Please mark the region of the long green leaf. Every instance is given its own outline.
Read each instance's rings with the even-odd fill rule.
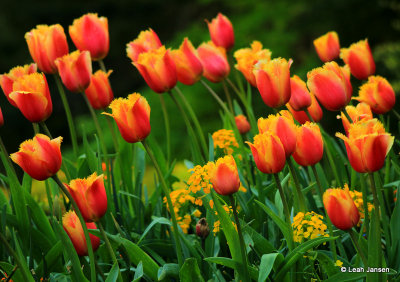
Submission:
[[[258,282],[262,282],[266,281],[273,267],[278,256],[282,256],[281,257],[283,260],[283,255],[280,253],[272,253],[268,254],[264,254],[261,258],[261,262],[260,264],[259,273]]]
[[[240,266],[239,263],[233,260],[233,259],[222,257],[208,257],[210,258],[206,258],[203,260],[210,262],[222,265],[230,268],[236,270],[241,267]],[[248,266],[249,273],[251,278],[255,280],[257,280],[259,275],[259,271],[253,267],[252,266]]]
[[[108,275],[106,280],[104,281],[107,282],[116,282],[118,280],[119,268],[118,264],[119,263],[115,262],[112,267]]]
[[[139,245],[140,243],[147,234],[151,229],[151,228],[157,224],[171,225],[171,221],[166,218],[162,217],[152,217],[154,218],[153,220],[147,227],[144,231],[139,240],[137,243]]]
[[[195,258],[189,258],[187,259],[186,259],[179,272],[179,276],[181,281],[201,282],[205,282],[201,274],[199,267]]]

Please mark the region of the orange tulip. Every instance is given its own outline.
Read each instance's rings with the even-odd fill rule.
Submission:
[[[108,78],[112,71],[109,71],[106,73],[101,70],[99,70],[91,76],[91,81],[89,87],[84,91],[91,105],[95,109],[102,109],[108,106],[112,101],[114,96]]]
[[[138,57],[137,61],[133,63],[151,89],[157,93],[162,93],[167,92],[173,88],[174,88],[177,82],[177,73],[175,64],[170,55],[170,51],[165,49],[165,46],[161,46],[160,48],[151,50],[147,52],[141,53]]]
[[[323,112],[317,100],[313,94],[314,93],[310,92],[311,100],[311,104],[307,109],[311,116],[314,122],[318,122],[322,119],[323,113]],[[293,116],[296,121],[302,124],[303,124],[308,121],[311,122],[308,117],[306,113],[303,111],[296,111],[291,107],[289,103],[286,106]]]
[[[56,64],[61,78],[64,84],[69,91],[77,93],[82,92],[89,86],[91,80],[92,70],[92,66],[91,62],[90,53],[86,51],[81,52],[77,50],[56,60]]]
[[[367,39],[352,44],[349,48],[341,48],[340,56],[347,65],[349,65],[351,73],[353,76],[360,80],[368,79],[368,76],[375,74],[375,63]]]
[[[79,18],[74,20],[72,25],[69,28],[69,33],[73,42],[77,48],[81,51],[89,51],[92,59],[95,61],[103,59],[108,53],[109,49],[109,42],[108,21],[106,17],[100,17],[96,14],[88,13]]]
[[[270,131],[272,131],[280,140],[284,148],[286,157],[287,158],[292,154],[295,149],[296,145],[297,132],[296,131],[296,126],[292,117],[290,113],[285,110],[281,110],[278,114],[274,115],[269,115],[267,119],[261,118],[258,119],[258,128],[260,133],[264,133]]]
[[[251,127],[247,119],[244,115],[239,115],[235,117],[235,122],[238,129],[240,133],[240,134],[244,134],[250,131]]]
[[[255,66],[253,71],[256,79],[256,84],[258,89],[265,104],[270,107],[274,108],[278,108],[286,104],[290,99],[291,94],[290,79],[290,68],[291,62],[286,61],[286,59],[278,58],[270,61],[259,61]]]
[[[62,219],[63,227],[65,231],[69,237],[76,251],[79,256],[84,256],[88,255],[88,250],[82,226],[80,221],[78,217],[74,211],[70,211],[64,214]],[[100,238],[89,233],[90,240],[92,245],[93,251],[97,250],[100,244]],[[94,222],[89,223],[85,223],[88,229],[98,229]]]
[[[351,99],[352,90],[351,85],[346,73],[342,70],[336,62],[332,61],[332,62],[325,63],[323,67],[317,68],[307,73],[308,78],[307,85],[310,91],[314,93],[320,103],[328,110],[332,111],[336,111],[340,110],[346,106]]]
[[[114,99],[111,103],[109,107],[112,111],[112,114],[106,113],[102,113],[107,115],[112,116],[115,120],[122,136],[127,142],[132,143],[138,142],[143,140],[149,135],[151,130],[150,123],[150,107],[147,101],[144,97],[137,93],[132,93],[134,94],[129,95],[127,99],[121,98]]]
[[[141,53],[160,48],[162,45],[160,40],[156,33],[151,29],[145,31],[141,31],[137,39],[134,40],[128,43],[126,48],[127,56],[135,63]]]
[[[336,188],[332,189],[328,189],[324,192],[323,199],[324,206],[331,221],[338,229],[344,230],[348,230],[357,225],[360,219],[360,215],[358,210],[349,192],[349,188],[346,184],[344,189]]]
[[[346,106],[346,110],[353,122],[360,121],[358,120],[369,119],[367,120],[373,119],[373,117],[370,106],[368,104],[361,102],[355,107],[350,105]],[[345,113],[341,112],[341,117],[344,129],[347,136],[350,125],[350,123],[347,118],[344,114]]]
[[[333,60],[339,57],[340,51],[340,45],[338,36],[336,32],[332,31],[331,31],[322,36],[321,36],[313,41],[314,45],[314,46],[319,57],[323,62],[328,62]]]
[[[176,68],[178,81],[182,83],[187,85],[191,85],[197,82],[201,78],[203,71],[203,67],[196,50],[188,39],[186,37],[178,50],[171,50],[171,56],[175,64]]]
[[[250,147],[255,162],[258,169],[263,173],[271,174],[280,172],[284,168],[286,159],[284,146],[282,144],[279,138],[271,131],[264,132],[266,133],[259,134],[254,137],[254,143],[246,142]]]
[[[222,14],[218,13],[217,17],[212,20],[211,23],[206,20],[209,30],[211,39],[216,46],[222,47],[228,50],[232,48],[234,44],[235,39],[234,38],[234,33],[232,24],[228,18]]]
[[[386,113],[392,109],[395,104],[395,94],[393,89],[389,82],[385,78],[378,76],[369,76],[368,81],[361,86],[359,92],[359,96],[354,98],[355,99],[361,102],[365,102],[370,106],[372,111],[377,114],[381,114]]]
[[[202,43],[197,49],[198,54],[203,66],[203,76],[211,82],[216,83],[220,82],[228,76],[230,71],[230,67],[227,58],[225,48],[216,46],[213,42],[208,42],[206,43]]]
[[[210,180],[213,185],[214,190],[221,195],[231,195],[239,190],[240,183],[237,166],[235,161],[232,155],[227,155],[226,157],[220,158],[216,161],[215,166],[212,170]]]
[[[62,136],[51,140],[48,136],[41,134],[37,134],[33,139],[27,140],[20,144],[19,151],[10,155],[10,158],[16,163],[29,175],[33,178],[40,181],[48,178],[57,173],[61,166],[62,160],[60,145],[62,141]]]
[[[48,86],[46,78],[43,73],[34,73],[25,75],[17,79],[13,84],[13,92],[10,93],[9,97],[17,106],[22,113],[30,122],[37,123],[45,120],[51,115],[52,111],[52,103]]]
[[[383,167],[385,159],[393,144],[394,138],[390,134],[385,132],[384,126],[376,119],[372,119],[370,120],[360,120],[350,125],[348,132],[348,137],[340,133],[336,133],[336,136],[344,141],[349,161],[354,170],[361,173],[377,171]]]
[[[104,185],[103,175],[97,176],[96,172],[84,179],[77,179],[71,180],[70,184],[64,184],[77,204],[80,210],[85,221],[88,222],[98,221],[106,213],[107,209],[107,197]]]
[[[314,165],[322,159],[323,155],[323,141],[319,126],[315,123],[307,122],[301,126],[297,128],[297,138],[296,145],[295,149],[293,153],[293,157],[298,164],[304,166],[309,166]]]
[[[257,62],[261,60],[268,61],[271,59],[271,53],[269,49],[263,49],[262,44],[258,41],[253,41],[250,48],[245,48],[237,50],[234,54],[234,56],[237,61],[235,68],[243,74],[245,78],[252,86],[256,87],[256,80],[253,71],[254,66]]]
[[[68,45],[66,37],[64,30],[61,25],[58,24],[49,26],[45,25],[39,25],[34,29],[26,33],[25,36],[32,59],[37,63],[39,69],[45,73],[52,74],[57,72],[57,67],[55,63],[56,59],[65,55],[68,54]]]
[[[289,102],[290,106],[295,110],[298,111],[303,110],[307,108],[311,105],[311,96],[307,88],[306,84],[301,78],[296,75],[295,75],[290,78],[291,94],[291,96]]]
[[[24,75],[33,73],[37,71],[37,65],[33,63],[33,64],[15,67],[8,72],[10,73],[6,74],[0,75],[0,85],[8,101],[15,107],[17,107],[17,106],[14,101],[9,98],[9,94],[13,91],[13,85],[14,81],[18,78],[23,76]]]

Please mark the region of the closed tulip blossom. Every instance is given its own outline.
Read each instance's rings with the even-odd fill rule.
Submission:
[[[321,36],[313,41],[314,46],[319,57],[323,62],[328,62],[333,60],[339,57],[340,53],[340,45],[338,35],[335,31],[331,31],[322,36]]]
[[[278,108],[284,105],[289,101],[291,96],[290,75],[290,68],[291,62],[289,62],[285,59],[281,58],[277,58],[270,61],[260,61],[255,65],[253,73],[254,73],[256,80],[256,84],[259,92],[265,104],[270,107],[274,108]]]
[[[221,195],[231,195],[239,190],[240,183],[237,166],[235,161],[232,155],[227,155],[226,157],[220,158],[216,161],[215,166],[212,170],[210,180],[213,185],[214,190]]]
[[[45,180],[54,175],[58,172],[61,166],[62,160],[60,145],[62,141],[62,136],[51,140],[48,136],[41,134],[37,134],[33,139],[27,140],[20,144],[19,151],[10,155],[10,158],[24,170],[29,175],[34,179],[41,181]]]
[[[63,83],[69,91],[76,93],[83,92],[89,85],[91,80],[92,72],[92,64],[90,54],[88,51],[81,51],[77,50],[56,60],[56,64],[58,68],[59,74],[61,78]]]
[[[73,42],[79,51],[89,51],[92,59],[95,61],[103,59],[108,53],[109,49],[109,42],[108,21],[106,17],[100,17],[96,14],[88,13],[79,18],[74,20],[72,25],[69,28],[69,33]]]
[[[308,78],[307,85],[310,90],[317,98],[320,103],[328,110],[333,111],[337,111],[342,109],[350,102],[352,93],[352,88],[349,80],[347,75],[341,68],[337,63],[332,61],[324,64],[323,67],[320,67],[308,72],[307,77]]]
[[[307,108],[307,110],[311,116],[314,122],[318,122],[322,119],[323,115],[323,112],[317,100],[313,94],[314,93],[310,92],[311,101],[311,105]],[[311,122],[305,111],[296,111],[291,107],[289,103],[286,106],[292,115],[295,120],[301,124],[308,122],[306,121]]]
[[[340,56],[347,65],[349,65],[351,73],[353,76],[360,80],[368,79],[367,78],[375,73],[375,64],[369,44],[367,39],[352,44],[349,48],[342,48],[341,51]]]
[[[160,40],[157,34],[151,29],[145,31],[141,31],[138,37],[134,40],[128,43],[126,48],[127,56],[133,61],[131,62],[136,62],[140,54],[152,50],[160,48],[162,45]]]
[[[290,78],[291,92],[291,96],[289,102],[290,106],[295,110],[298,111],[303,110],[307,108],[311,105],[311,96],[307,88],[306,84],[301,78],[296,75],[295,75]]]
[[[3,115],[0,107],[0,126],[1,128],[4,124],[4,120]]]
[[[358,106],[346,106],[346,110],[353,122],[355,122],[365,119],[363,120],[368,120],[373,119],[373,114],[372,114],[370,106],[367,104],[362,102],[358,104],[356,105]],[[340,117],[342,121],[344,129],[347,135],[351,123],[347,118],[343,112],[342,112]]]
[[[178,81],[186,85],[191,85],[195,83],[200,80],[203,72],[203,67],[196,50],[193,46],[191,42],[186,38],[185,38],[179,49],[170,51],[171,56],[175,64],[176,68]]]
[[[235,41],[233,28],[232,24],[228,18],[219,12],[216,18],[215,18],[210,22],[207,21],[211,39],[213,43],[217,46],[225,48],[226,50],[230,50],[233,46]]]
[[[57,67],[55,63],[56,59],[65,55],[69,52],[67,40],[62,26],[58,24],[49,26],[45,25],[39,25],[35,28],[25,34],[25,38],[27,42],[30,54],[32,58],[37,65],[40,70],[46,73],[50,74],[57,73]]]
[[[394,107],[396,99],[395,97],[395,93],[390,83],[384,78],[380,76],[369,76],[368,81],[361,86],[359,92],[359,96],[353,99],[366,103],[370,106],[372,111],[377,114],[383,114],[388,112]]]
[[[110,104],[114,97],[113,92],[111,88],[110,83],[108,78],[112,71],[105,72],[101,70],[97,70],[91,77],[90,85],[86,88],[85,93],[91,105],[95,109],[101,109],[106,108]]]
[[[44,121],[51,115],[52,111],[52,102],[49,89],[45,75],[42,73],[31,73],[23,76],[17,79],[13,84],[13,90],[8,97],[13,101],[24,116],[26,118],[32,123],[36,123]]]
[[[349,188],[346,184],[344,189],[338,188],[327,189],[324,193],[323,198],[323,203],[329,217],[333,225],[342,230],[348,230],[357,225],[360,219],[360,215],[358,210],[349,192]]]
[[[160,94],[161,93],[167,92],[173,88],[174,88],[177,82],[177,73],[175,64],[170,55],[170,51],[165,48],[165,46],[161,46],[160,48],[151,50],[147,52],[141,53],[138,57],[137,61],[133,63],[140,73],[146,82],[153,91]]]
[[[37,65],[33,63],[28,65],[20,66],[15,67],[9,71],[9,73],[1,75],[0,76],[0,85],[8,101],[15,107],[17,107],[17,106],[14,101],[9,98],[9,94],[13,91],[13,85],[14,81],[18,79],[20,77],[24,76],[24,75],[33,73],[37,71]]]
[[[307,122],[301,126],[297,128],[297,137],[296,146],[292,156],[297,163],[302,166],[311,166],[316,164],[322,159],[323,155],[323,141],[319,126],[317,124]]]
[[[79,256],[88,256],[88,250],[86,241],[81,223],[78,217],[74,211],[70,211],[63,215],[62,221],[63,227],[65,231],[69,237],[76,251]],[[89,235],[92,246],[94,252],[97,250],[100,244],[100,238],[94,235],[90,234]],[[96,224],[92,222],[88,223],[87,221],[86,225],[88,229],[97,229]]]
[[[203,76],[211,82],[216,83],[220,82],[228,76],[230,72],[230,66],[228,62],[225,49],[221,47],[216,46],[213,42],[208,42],[206,43],[202,43],[197,49],[198,55],[203,66]]]
[[[235,117],[235,122],[238,129],[241,134],[244,134],[250,131],[251,127],[250,124],[247,119],[244,115],[239,115]]]
[[[361,173],[370,172],[374,172],[382,168],[385,162],[385,159],[392,146],[395,138],[388,133],[386,133],[383,124],[376,119],[372,119],[370,120],[360,120],[350,125],[348,132],[348,137],[340,133],[336,133],[336,136],[344,141],[349,161],[354,170]]]
[[[139,142],[143,140],[149,135],[151,130],[150,123],[150,107],[147,101],[144,97],[137,93],[134,93],[129,95],[126,99],[122,98],[118,98],[113,100],[108,108],[111,108],[112,112],[111,114],[107,113],[102,113],[110,116],[114,118],[116,122],[120,132],[123,138],[129,143],[134,143]]]

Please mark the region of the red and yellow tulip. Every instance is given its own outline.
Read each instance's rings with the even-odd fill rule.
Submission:
[[[233,46],[235,41],[233,28],[232,24],[228,18],[222,14],[218,13],[217,17],[211,20],[213,21],[209,22],[206,19],[206,21],[208,25],[210,36],[213,43],[217,46],[225,48],[226,50],[230,50]]]
[[[251,127],[250,124],[247,119],[244,115],[239,115],[235,116],[235,122],[238,129],[240,133],[240,134],[244,134],[250,131]]]
[[[333,60],[339,57],[340,53],[340,45],[338,35],[335,31],[331,31],[318,38],[313,41],[314,46],[319,57],[323,62],[328,62]]]
[[[208,42],[206,43],[202,43],[197,49],[198,54],[203,66],[203,76],[211,82],[216,83],[220,82],[228,76],[230,71],[230,67],[227,58],[225,48],[216,46],[213,42]]]
[[[346,110],[353,122],[356,122],[364,119],[368,120],[373,119],[373,114],[372,114],[370,106],[367,104],[362,102],[358,104],[355,107],[350,105],[345,108]],[[341,117],[344,129],[347,136],[350,125],[350,121],[347,118],[343,112],[341,112]]]
[[[149,29],[145,31],[141,31],[138,37],[134,40],[128,43],[126,48],[127,56],[135,63],[137,60],[140,54],[152,50],[160,48],[162,45],[160,40],[158,36],[152,29]]]
[[[232,155],[227,155],[226,157],[220,158],[216,161],[215,166],[212,170],[210,180],[213,185],[214,190],[221,195],[231,195],[239,190],[240,183],[237,166],[235,161]]]
[[[349,65],[351,73],[353,76],[360,80],[368,79],[367,78],[375,73],[375,64],[369,44],[367,39],[352,44],[349,48],[341,48],[340,56],[347,65]]]
[[[109,77],[112,71],[105,72],[101,70],[99,70],[91,76],[91,80],[90,85],[86,88],[85,93],[91,105],[95,109],[101,109],[105,108],[110,104],[114,97],[108,77]]]
[[[293,155],[294,160],[300,165],[305,166],[311,166],[316,164],[322,159],[323,155],[323,141],[319,126],[315,123],[307,122],[301,126],[297,128],[297,137],[296,146]]]
[[[311,100],[311,104],[307,109],[311,116],[314,122],[318,122],[322,119],[323,115],[323,112],[316,98],[315,97],[312,92],[310,92]],[[303,124],[308,121],[311,122],[311,121],[308,117],[305,111],[296,111],[291,107],[289,103],[285,105],[291,113],[294,119],[298,122],[302,124]]]
[[[303,110],[307,108],[311,105],[311,96],[307,88],[306,84],[301,78],[296,75],[295,75],[290,78],[291,94],[291,96],[289,102],[290,106],[296,111],[297,111]]]

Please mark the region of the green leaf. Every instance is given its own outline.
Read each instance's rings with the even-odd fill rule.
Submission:
[[[185,260],[185,261],[179,272],[179,276],[181,281],[194,282],[203,282],[204,280],[201,274],[199,267],[195,258],[189,258]]]
[[[83,130],[83,142],[85,155],[90,171],[94,172],[95,170],[97,173],[101,173],[101,162],[99,166],[99,163],[101,159],[96,157],[96,153],[91,147],[88,142],[86,135],[85,130]]]
[[[208,257],[210,258],[206,258],[203,260],[210,262],[222,265],[230,268],[236,270],[242,266],[237,262],[232,259],[223,257]],[[259,271],[255,268],[251,266],[248,265],[248,268],[250,276],[252,279],[257,280],[259,275]]]
[[[44,258],[46,264],[46,268],[48,269],[52,269],[54,264],[55,264],[60,260],[57,260],[61,257],[64,246],[62,245],[62,241],[58,241],[47,253]],[[35,272],[39,277],[43,277],[44,273],[43,272],[44,262],[42,261],[37,267],[35,271]]]
[[[399,221],[400,215],[400,201],[398,200],[392,214],[390,221],[390,228],[392,241],[392,245],[389,251],[390,257],[394,267],[399,270],[400,266],[400,225]]]
[[[143,276],[143,265],[141,261],[140,261],[136,268],[136,269],[133,282],[139,282],[140,280]]]
[[[213,141],[212,136],[211,134],[208,135],[209,139],[209,161],[212,162],[214,161],[214,145]]]
[[[167,225],[171,225],[171,221],[166,218],[162,217],[158,217],[152,216],[153,220],[147,227],[144,231],[142,235],[137,243],[139,245],[142,240],[147,234],[151,229],[154,226],[158,223],[161,224]]]
[[[174,263],[166,263],[168,264],[164,264],[158,271],[158,281],[168,278],[178,278],[179,276],[179,265]]]
[[[283,260],[283,255],[280,253],[272,253],[268,254],[264,254],[261,258],[261,262],[260,264],[259,271],[258,282],[262,282],[266,281],[273,267],[278,256],[282,256],[281,257]]]
[[[367,273],[363,272],[358,273],[340,272],[330,277],[329,279],[325,280],[325,282],[329,282],[346,281],[354,281],[362,279],[366,277]],[[373,281],[377,281],[375,280],[370,280]]]
[[[255,249],[260,253],[262,254],[266,254],[271,253],[276,251],[275,247],[263,236],[257,232],[252,228],[248,225],[241,221],[243,232],[248,233],[253,240]]]
[[[331,257],[326,254],[326,251],[316,251],[317,255],[317,259],[321,265],[325,273],[330,277],[334,275],[339,271],[339,267],[335,265],[335,263]]]
[[[376,216],[375,214],[376,210],[374,209],[371,213],[370,228],[369,232],[368,245],[368,267],[382,267],[384,266],[379,264],[379,260],[381,261],[384,259],[382,255],[381,239],[381,235],[380,220],[376,221]],[[367,281],[382,281],[382,273],[374,272],[367,272]]]
[[[6,276],[10,276],[11,274],[14,270],[15,266],[10,264],[6,262],[0,262],[0,268],[8,275]],[[22,276],[21,270],[17,268],[17,269],[13,275],[11,281],[23,281],[25,280],[23,274]]]
[[[108,275],[106,280],[104,281],[107,282],[113,282],[117,281],[119,272],[119,267],[117,262],[115,262],[112,267]]]

